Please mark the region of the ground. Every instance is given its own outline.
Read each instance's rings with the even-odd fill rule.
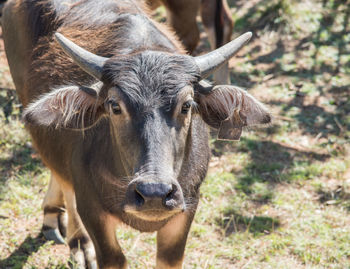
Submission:
[[[191,230],[186,249],[185,268],[350,268],[350,160],[349,156],[350,110],[350,1],[303,0],[299,1],[273,0],[228,0],[235,22],[234,36],[247,31],[254,31],[254,37],[248,46],[230,61],[232,83],[246,89],[264,103],[273,112],[274,120],[272,124],[258,129],[246,130],[240,142],[224,142],[215,140],[215,132],[211,141],[212,155],[208,176],[202,188],[199,208]],[[67,246],[45,241],[41,233],[42,213],[40,207],[49,179],[49,172],[43,165],[33,149],[20,117],[21,108],[14,91],[1,39],[0,59],[0,268],[66,268],[69,255]],[[131,268],[152,268],[155,263],[155,234],[142,234],[130,229],[120,229],[117,233]],[[208,49],[208,43],[203,32],[198,53]],[[164,9],[158,9],[155,15],[161,18],[164,14]]]

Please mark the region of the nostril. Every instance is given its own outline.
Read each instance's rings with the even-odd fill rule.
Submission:
[[[176,190],[176,187],[173,183],[171,189],[170,188],[165,198],[166,200],[168,199],[172,199],[174,195]]]
[[[172,187],[167,194],[164,200],[164,203],[166,207],[170,208],[170,209],[175,207],[177,203],[176,200],[176,195],[177,189],[176,185],[172,184]]]
[[[142,206],[145,202],[144,198],[143,197],[138,191],[136,188],[135,193],[135,198],[136,204],[138,207]]]

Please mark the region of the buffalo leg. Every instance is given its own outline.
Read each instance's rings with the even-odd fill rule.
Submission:
[[[167,18],[169,22],[184,45],[188,52],[192,53],[196,47],[198,43],[199,39],[199,31],[198,26],[196,20],[196,16],[199,9],[200,0],[190,0],[192,1],[184,0],[163,0],[165,6],[167,11]]]
[[[178,269],[182,268],[185,247],[188,234],[193,219],[194,213],[181,213],[173,218],[163,227],[158,231],[157,236],[157,260],[156,269]]]
[[[52,173],[48,190],[44,199],[42,207],[44,212],[44,218],[42,231],[46,239],[52,240],[56,243],[60,244],[64,244],[64,239],[62,238],[66,235],[67,221],[67,217],[65,205],[62,191],[59,184]]]
[[[97,268],[94,247],[86,230],[78,214],[76,206],[76,202],[74,190],[69,186],[65,185],[63,189],[64,196],[67,204],[68,218],[67,237],[67,241],[70,248],[71,258],[73,262],[73,268]]]
[[[222,46],[230,41],[233,28],[233,22],[228,5],[226,0],[202,0],[201,5],[201,14],[203,25],[207,34],[210,45],[212,50]],[[214,72],[213,76],[216,84],[230,84],[230,80],[228,62],[226,64]]]
[[[127,268],[127,264],[126,259],[118,242],[116,236],[116,225],[118,224],[119,220],[107,213],[102,209],[98,200],[93,198],[93,193],[88,194],[77,194],[77,201],[78,211],[85,226],[91,237],[96,251],[96,256],[99,269],[123,269]],[[85,198],[89,196],[89,200]]]

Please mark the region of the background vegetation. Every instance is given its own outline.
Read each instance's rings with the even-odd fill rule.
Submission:
[[[188,241],[184,268],[350,268],[350,160],[349,156],[350,110],[350,1],[284,0],[228,0],[235,22],[234,36],[249,30],[255,33],[253,40],[241,53],[230,62],[233,83],[247,89],[273,111],[275,119],[271,127],[246,132],[240,142],[227,142],[211,141],[213,155],[208,176],[201,190],[201,201]],[[46,242],[40,232],[42,220],[41,204],[49,179],[49,173],[31,147],[30,139],[20,119],[21,107],[14,92],[1,40],[0,58],[0,268],[66,268],[69,255],[67,246]],[[130,229],[116,231],[132,268],[152,268],[155,263],[155,234],[141,234]],[[206,37],[203,32],[198,52],[209,49]],[[163,19],[165,9],[158,9],[155,15]]]

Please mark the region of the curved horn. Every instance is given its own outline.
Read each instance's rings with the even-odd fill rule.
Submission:
[[[196,63],[200,70],[201,80],[207,77],[220,67],[226,62],[235,54],[249,41],[252,36],[252,32],[247,32],[234,40],[219,48],[213,51],[201,56],[193,57]]]
[[[76,63],[86,72],[97,79],[101,80],[102,76],[102,70],[103,66],[108,59],[104,57],[98,56],[80,47],[59,33],[55,33],[56,39],[66,54],[71,57],[74,61]]]

